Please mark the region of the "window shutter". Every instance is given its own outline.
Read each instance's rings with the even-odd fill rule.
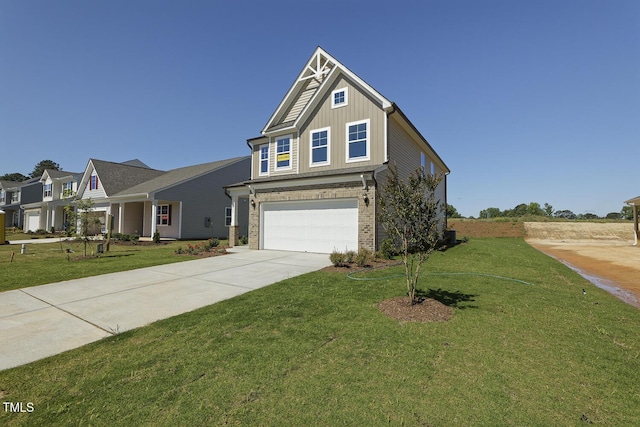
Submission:
[[[172,210],[172,206],[170,203],[168,206],[168,220],[167,225],[171,225]]]

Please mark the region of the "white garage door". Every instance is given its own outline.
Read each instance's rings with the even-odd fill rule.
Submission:
[[[337,199],[331,200],[284,202],[271,202],[261,203],[262,249],[268,249],[323,253],[330,253],[335,249],[342,251],[349,250],[358,251],[358,201],[354,199]]]
[[[27,231],[35,231],[39,229],[39,223],[40,217],[39,213],[28,213],[26,216],[26,227]]]

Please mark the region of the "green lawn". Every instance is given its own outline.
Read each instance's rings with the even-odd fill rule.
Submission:
[[[404,293],[402,280],[352,281],[342,273],[317,272],[294,278],[205,308],[115,336],[57,356],[0,373],[0,401],[33,402],[33,413],[11,414],[0,411],[0,425],[135,425],[158,426],[193,425],[422,425],[437,426],[500,425],[584,425],[583,416],[598,425],[640,425],[640,311],[601,291],[561,264],[531,248],[520,238],[475,239],[432,257],[426,267],[430,271],[489,273],[526,281],[533,285],[482,276],[424,276],[422,290],[445,297],[456,310],[451,321],[425,324],[400,323],[384,316],[376,307],[380,301]],[[400,272],[398,267],[368,275],[380,277]]]
[[[56,243],[27,244],[25,254],[21,254],[21,245],[0,245],[0,292],[15,289],[90,276],[183,261],[197,258],[185,255],[177,256],[173,253],[179,247],[186,248],[188,243],[201,243],[202,241],[193,242],[179,241],[148,246],[144,246],[140,244],[127,246],[112,244],[109,251],[97,258],[73,260],[84,253],[84,243],[76,241],[64,241]],[[90,242],[87,249],[88,255],[97,251],[97,246],[96,242]],[[67,249],[74,251],[68,254]],[[13,251],[13,261],[10,260]],[[226,244],[225,240],[220,244]]]

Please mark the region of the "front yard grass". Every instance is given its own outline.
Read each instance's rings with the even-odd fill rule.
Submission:
[[[0,413],[0,425],[154,425],[428,425],[435,426],[478,425],[584,425],[588,422],[604,425],[640,425],[640,311],[597,288],[561,264],[530,247],[521,238],[475,239],[442,253],[433,254],[425,269],[431,272],[487,273],[532,282],[532,286],[482,275],[423,276],[421,290],[456,308],[449,322],[425,323],[399,323],[381,314],[376,304],[406,291],[401,278],[354,282],[343,273],[316,272],[284,281],[217,304],[129,331],[69,352],[0,373],[0,401],[33,402],[33,413]],[[380,278],[402,272],[402,266],[365,275]]]
[[[110,251],[103,254],[98,258],[86,259],[73,259],[83,255],[84,245],[82,241],[62,241],[55,243],[49,243],[27,244],[25,254],[21,254],[21,245],[0,245],[0,292],[10,290],[97,275],[189,260],[198,258],[186,255],[175,256],[174,252],[179,247],[186,248],[189,243],[199,243],[203,241],[178,241],[149,245],[143,244],[131,245],[110,244]],[[90,242],[87,251],[88,255],[97,252],[97,242]],[[222,246],[227,241],[221,241]],[[13,261],[10,260],[13,251]]]

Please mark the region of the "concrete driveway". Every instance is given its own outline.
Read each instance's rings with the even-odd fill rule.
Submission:
[[[233,248],[233,254],[55,283],[0,293],[0,370],[11,368],[72,349],[117,333],[146,325],[154,321],[170,317],[221,301],[282,280],[320,269],[330,264],[328,255]]]

